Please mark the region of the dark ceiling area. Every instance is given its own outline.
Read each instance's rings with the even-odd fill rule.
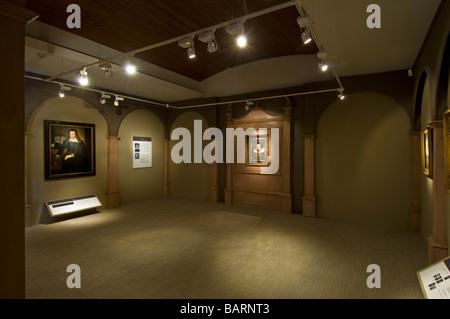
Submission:
[[[158,0],[154,1],[138,0],[110,0],[106,1],[94,0],[79,0],[75,3],[81,8],[81,29],[68,29],[66,24],[69,14],[66,10],[73,0],[27,0],[27,8],[39,14],[38,21],[67,31],[124,53],[139,49],[185,35],[253,13],[285,3],[285,0]],[[301,30],[296,20],[300,14],[295,4],[287,7],[245,21],[244,26],[248,39],[248,46],[243,50],[238,48],[233,37],[222,28],[216,30],[215,35],[219,49],[213,53],[208,53],[206,44],[194,37],[196,59],[188,59],[186,51],[175,42],[164,45],[136,54],[134,57],[198,81],[201,81],[224,70],[254,61],[277,57],[308,54],[316,54],[318,50],[314,43],[304,45],[301,38]]]

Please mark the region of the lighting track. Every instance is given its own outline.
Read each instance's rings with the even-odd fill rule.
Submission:
[[[103,95],[103,94],[115,96],[119,95],[119,96],[127,99],[146,103],[151,104],[162,106],[163,106],[167,108],[170,106],[167,104],[161,103],[139,98],[128,96],[121,94],[114,93],[108,92],[104,90],[100,90],[94,89],[84,86],[72,84],[51,80],[40,78],[35,76],[25,75],[25,78],[35,80],[41,81],[49,83],[53,83],[58,85],[62,85],[70,87],[78,88],[80,89],[99,93]]]
[[[319,52],[326,51],[319,39],[312,25],[311,24],[308,28],[311,36],[317,47],[319,51]],[[338,74],[337,73],[332,63],[329,62],[329,67],[331,72],[335,78],[338,84],[341,91],[344,91],[344,88]],[[295,1],[295,5],[297,9],[301,16],[304,16],[306,13],[304,9]]]
[[[246,102],[249,100],[256,101],[267,100],[279,98],[285,98],[294,96],[298,96],[316,94],[334,92],[342,92],[342,88],[338,88],[321,90],[302,92],[264,97],[240,100],[228,101],[194,105],[182,106],[174,106],[167,103],[161,103],[143,99],[127,96],[126,95],[108,92],[104,90],[99,90],[86,87],[79,85],[64,83],[56,81],[49,81],[49,80],[33,76],[25,75],[25,78],[41,81],[49,83],[53,83],[61,86],[62,85],[81,89],[99,93],[103,96],[103,95],[120,96],[127,99],[141,102],[165,107],[166,108],[181,109],[196,108],[228,104],[232,104]]]
[[[76,73],[94,66],[108,64],[112,61],[134,56],[136,54],[169,44],[179,42],[188,38],[193,39],[193,37],[207,33],[220,28],[225,28],[244,21],[286,8],[295,6],[301,16],[306,16],[305,11],[297,0],[293,0],[255,12],[224,22],[193,32],[170,39],[154,44],[149,45],[129,52],[124,53],[86,65],[80,68],[74,69],[46,79],[42,78],[24,75],[26,78],[53,83],[60,85],[61,84],[103,94],[117,95],[114,93],[109,93],[104,90],[91,89],[87,87],[64,83],[56,81],[57,78],[70,74]],[[329,68],[340,88],[326,90],[314,91],[297,93],[285,95],[281,95],[252,99],[255,100],[262,100],[293,96],[322,93],[337,91],[342,95],[344,90],[342,83],[332,63],[328,60]],[[121,95],[123,97],[132,100],[166,107],[167,108],[174,108],[178,109],[200,107],[224,104],[244,102],[248,100],[243,100],[223,102],[177,107],[144,99]],[[309,33],[320,52],[325,51],[311,23],[308,27]]]
[[[294,0],[271,7],[252,13],[243,16],[238,18],[234,19],[208,27],[203,29],[170,39],[154,44],[150,45],[128,52],[112,57],[95,62],[76,69],[71,70],[49,78],[46,80],[52,81],[60,77],[80,71],[80,69],[89,68],[106,62],[110,62],[121,59],[133,56],[136,54],[151,50],[169,44],[178,42],[187,38],[196,36],[202,34],[211,30],[212,29],[216,29],[223,28],[242,21],[254,18],[273,12],[292,6],[296,5],[298,1]]]

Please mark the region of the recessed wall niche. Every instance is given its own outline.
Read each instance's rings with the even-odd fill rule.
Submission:
[[[247,206],[292,213],[292,198],[290,180],[291,111],[293,106],[287,97],[283,109],[285,114],[274,116],[269,114],[256,102],[245,117],[237,119],[233,119],[233,104],[228,105],[226,112],[226,127],[236,129],[241,128],[245,131],[249,129],[254,129],[254,133],[245,137],[245,162],[238,162],[236,156],[238,152],[236,142],[234,148],[235,160],[231,163],[227,163],[227,170],[225,196],[225,203],[230,205]],[[263,152],[262,156],[252,157],[253,152]],[[271,156],[270,162],[266,161],[266,156]],[[277,169],[273,171],[273,165],[277,165]],[[277,130],[278,134],[274,134]],[[274,162],[278,159],[278,163]]]

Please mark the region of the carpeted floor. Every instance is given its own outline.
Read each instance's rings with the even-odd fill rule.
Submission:
[[[302,299],[306,298],[319,299],[424,299],[415,272],[427,266],[427,247],[420,234],[404,230],[394,230],[289,214],[182,199],[162,198],[126,205],[116,209],[100,209],[98,213],[47,225],[39,225],[26,229],[26,296],[30,299],[112,299]],[[69,289],[65,283],[68,277],[67,266],[77,264],[81,271],[81,289]],[[366,282],[368,277],[367,267],[372,264],[380,265],[381,272],[381,288],[368,289]]]

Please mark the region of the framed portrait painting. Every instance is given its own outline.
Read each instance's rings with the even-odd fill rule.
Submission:
[[[246,154],[246,165],[257,166],[269,166],[269,152],[268,154],[270,140],[270,136],[267,134],[257,134],[255,135],[246,136],[247,151]]]
[[[68,178],[86,176],[91,176],[96,174],[95,156],[95,124],[91,124],[46,120],[44,120],[44,127],[45,178],[46,179]]]
[[[432,140],[433,142],[432,131],[433,133],[431,126],[421,130],[421,156],[422,170],[427,177],[432,178],[433,174],[432,159]]]

